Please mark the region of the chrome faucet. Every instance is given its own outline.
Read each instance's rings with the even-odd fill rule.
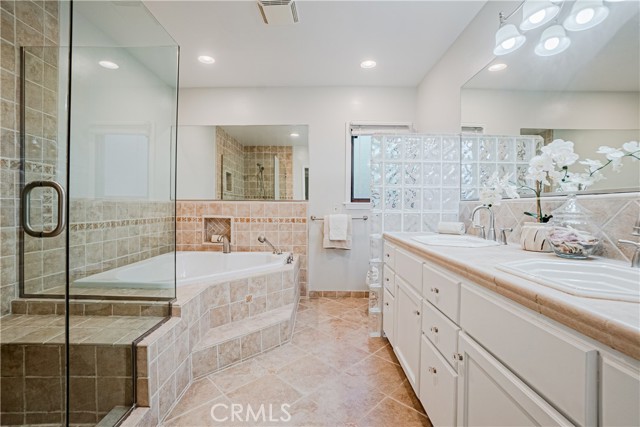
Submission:
[[[282,254],[282,251],[274,246],[264,235],[260,235],[257,240],[261,243],[265,243],[269,245],[272,249],[273,250],[273,254],[279,255]]]
[[[223,245],[223,253],[227,254],[232,252],[231,251],[231,247],[230,242],[227,236],[225,235],[220,235],[217,240],[218,243],[222,243]]]
[[[496,241],[495,225],[495,221],[494,214],[490,206],[482,205],[475,207],[471,215],[471,221],[474,228],[481,228],[481,237],[487,240],[491,240]],[[489,225],[488,232],[485,236],[485,226],[475,225],[474,221],[475,213],[482,209],[486,209],[489,213]]]
[[[635,246],[635,249],[634,254],[631,261],[631,267],[633,267],[640,268],[640,243],[628,240],[623,239],[619,239],[617,243],[624,244]]]

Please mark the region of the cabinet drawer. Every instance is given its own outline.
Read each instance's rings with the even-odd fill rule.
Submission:
[[[395,303],[393,295],[391,294],[385,289],[383,295],[384,295],[383,304],[383,331],[388,339],[391,345],[394,346],[395,344],[395,324],[394,311]]]
[[[397,276],[402,277],[418,294],[422,294],[422,272],[423,260],[402,249],[396,249],[395,256],[395,266],[394,270]]]
[[[427,337],[432,344],[440,351],[448,362],[453,365],[453,356],[457,351],[457,347],[458,333],[460,328],[452,322],[445,316],[436,309],[428,302],[423,302],[422,319],[422,327],[423,335]]]
[[[442,357],[434,346],[423,336],[421,340],[421,363],[420,386],[419,398],[422,403],[433,426],[456,426],[456,418],[457,382],[457,374]]]
[[[390,268],[395,269],[395,254],[396,250],[395,246],[392,245],[386,242],[384,243],[383,252],[383,257],[384,263],[390,267]]]
[[[426,299],[455,323],[458,323],[459,315],[459,299],[461,282],[457,278],[438,269],[430,265],[425,264],[423,267],[423,297]]]
[[[533,389],[578,425],[587,426],[597,426],[597,366],[598,354],[594,348],[576,338],[536,313],[531,312],[478,287],[464,284],[461,293],[461,329],[470,335]]]
[[[390,293],[391,295],[395,295],[396,291],[395,290],[395,275],[393,271],[386,264],[383,269],[384,274],[383,281],[384,285],[384,289]]]

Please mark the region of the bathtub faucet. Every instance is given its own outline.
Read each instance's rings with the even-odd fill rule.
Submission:
[[[257,240],[261,243],[265,243],[269,245],[272,249],[273,250],[273,254],[277,254],[278,255],[282,254],[282,252],[281,250],[276,248],[264,235],[260,235]]]
[[[220,235],[216,241],[223,244],[223,253],[227,254],[230,253],[231,253],[231,249],[230,242],[226,235]]]

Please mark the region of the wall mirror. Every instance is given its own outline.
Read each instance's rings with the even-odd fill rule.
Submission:
[[[232,126],[179,126],[177,140],[177,200],[308,200],[309,164],[308,137],[308,125],[234,125]]]
[[[566,31],[572,43],[564,52],[550,56],[539,56],[534,51],[545,29],[553,23],[525,32],[526,40],[524,45],[512,53],[496,57],[461,88],[461,119],[463,128],[473,129],[488,135],[540,135],[546,144],[557,138],[573,141],[581,160],[588,159],[606,160],[604,155],[595,153],[600,145],[619,147],[627,141],[640,139],[640,2],[604,2],[609,11],[607,18],[595,27],[582,31]],[[625,157],[621,173],[616,173],[609,167],[603,170],[606,179],[595,184],[584,192],[607,192],[638,191],[640,187],[640,161]],[[564,1],[556,22],[561,23],[574,7],[575,1]],[[517,12],[508,22],[518,26],[523,13]],[[511,13],[518,5],[511,2],[505,4],[505,15]],[[490,65],[503,64],[507,67],[497,71],[489,71]],[[576,163],[570,169],[582,173],[585,166]]]

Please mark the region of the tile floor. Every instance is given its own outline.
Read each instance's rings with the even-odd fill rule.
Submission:
[[[427,426],[431,425],[386,340],[381,338],[368,338],[367,321],[367,299],[349,298],[317,298],[300,300],[292,342],[259,356],[194,382],[167,416],[162,426],[255,426],[260,425],[283,426],[346,426],[356,427],[375,426]],[[238,415],[234,418],[232,413],[235,403]]]

